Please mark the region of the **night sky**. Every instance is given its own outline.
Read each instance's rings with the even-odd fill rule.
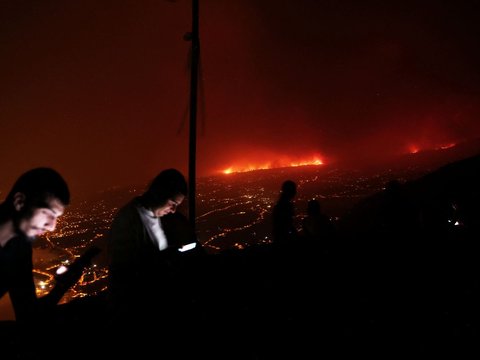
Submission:
[[[319,158],[326,164],[344,161],[352,165],[378,161],[417,149],[428,149],[479,137],[480,38],[479,1],[457,1],[231,0],[200,0],[201,77],[200,82],[197,153],[197,176],[213,175],[227,168],[241,169],[249,166],[276,165]],[[60,171],[70,184],[74,199],[110,187],[146,183],[165,167],[176,167],[188,175],[189,43],[182,38],[191,28],[191,1],[131,0],[81,0],[0,0],[0,165],[0,199],[21,173],[35,166],[50,166]]]

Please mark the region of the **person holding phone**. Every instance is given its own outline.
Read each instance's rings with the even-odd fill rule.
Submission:
[[[178,250],[182,244],[175,243],[175,239],[166,235],[162,218],[170,214],[174,214],[187,195],[187,182],[183,175],[177,170],[172,168],[161,171],[153,180],[143,194],[132,199],[117,212],[112,222],[108,237],[109,274],[108,295],[112,321],[116,324],[151,321],[161,316],[164,321],[171,313],[171,307],[174,301],[175,293],[172,289],[175,257],[179,254]]]
[[[15,183],[3,203],[0,204],[0,298],[8,292],[13,306],[16,321],[21,324],[32,324],[40,318],[47,319],[51,316],[55,306],[71,282],[57,283],[50,293],[37,299],[33,275],[32,244],[36,237],[48,232],[54,231],[58,220],[63,214],[70,201],[70,195],[68,185],[58,172],[50,168],[35,168],[21,175]]]

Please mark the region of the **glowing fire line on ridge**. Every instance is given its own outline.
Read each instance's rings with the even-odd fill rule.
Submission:
[[[240,173],[258,170],[264,170],[277,168],[290,167],[308,166],[315,165],[324,165],[324,161],[318,158],[314,158],[314,159],[302,161],[278,162],[273,163],[271,162],[258,165],[238,166],[231,166],[221,171],[224,174]]]
[[[416,154],[422,151],[435,150],[444,150],[449,149],[456,146],[458,144],[454,143],[446,143],[448,144],[443,144],[438,146],[432,147],[421,147],[417,145],[412,144],[408,145],[408,153],[412,154]]]

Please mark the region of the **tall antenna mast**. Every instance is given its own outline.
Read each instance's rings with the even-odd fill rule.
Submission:
[[[189,35],[191,43],[191,68],[190,91],[190,104],[189,139],[189,198],[188,200],[189,208],[188,212],[189,216],[189,220],[193,230],[195,233],[195,220],[196,216],[195,212],[196,204],[196,154],[197,120],[197,99],[198,77],[198,69],[200,52],[199,29],[199,0],[192,0],[192,30]]]

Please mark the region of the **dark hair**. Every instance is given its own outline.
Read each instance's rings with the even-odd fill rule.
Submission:
[[[165,205],[168,200],[173,198],[178,195],[187,195],[187,183],[185,177],[177,170],[172,168],[161,171],[153,180],[146,191],[141,197],[142,205],[148,208],[154,208]]]
[[[66,182],[58,172],[50,168],[42,167],[38,167],[30,170],[21,175],[16,181],[5,200],[1,205],[0,218],[14,214],[14,200],[15,194],[20,193],[25,194],[25,202],[24,211],[28,211],[31,209],[47,206],[47,201],[51,198],[56,198],[65,206],[70,203],[70,194],[68,186]]]
[[[310,199],[307,203],[307,214],[312,215],[316,215],[321,213],[321,207],[320,202],[316,199]]]
[[[297,190],[297,186],[295,182],[291,180],[287,180],[283,182],[281,189],[281,197],[285,198],[289,198],[289,199],[293,198],[296,194]]]

